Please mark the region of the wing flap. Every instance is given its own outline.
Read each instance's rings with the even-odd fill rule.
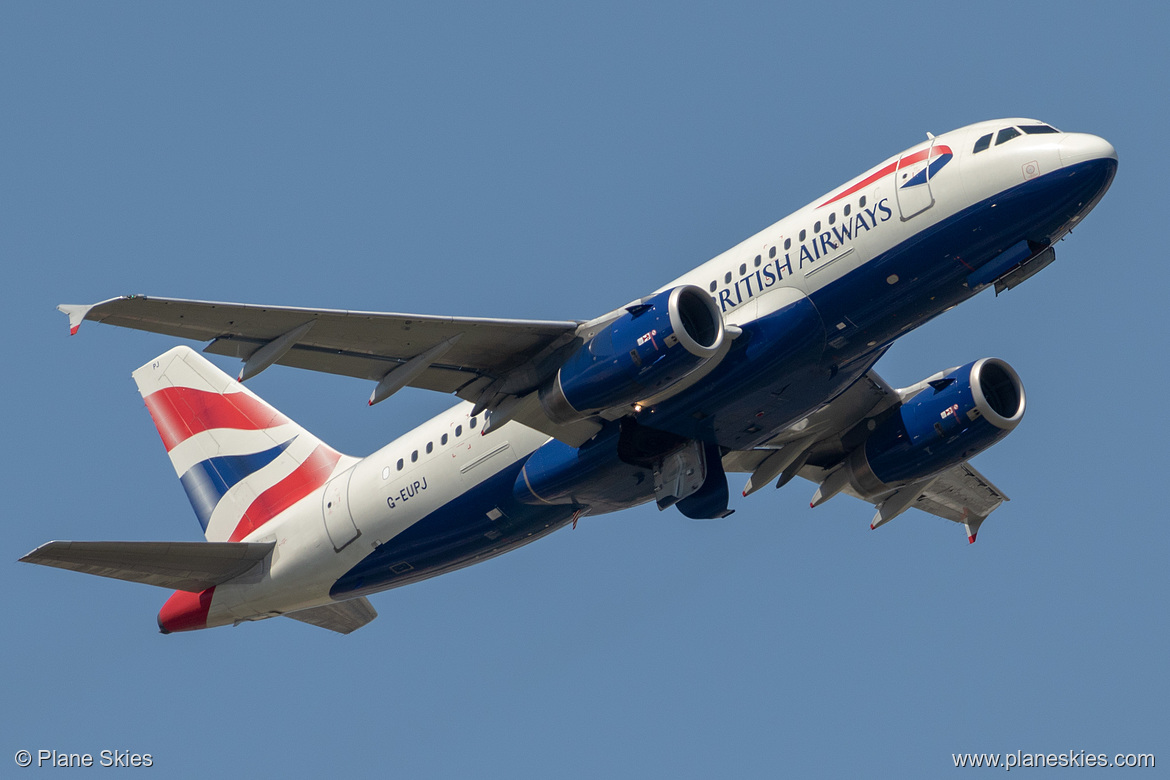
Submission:
[[[724,469],[728,472],[752,473],[771,455],[787,446],[795,444],[809,449],[811,463],[836,463],[847,453],[842,438],[861,422],[876,417],[899,403],[898,393],[875,372],[870,369],[838,396],[805,417],[781,431],[761,447],[753,450],[730,451],[723,458]],[[819,474],[820,471],[811,466],[802,469],[801,475],[807,477],[805,472]]]
[[[285,616],[298,621],[323,628],[343,634],[348,634],[366,625],[377,617],[377,612],[367,598],[360,597],[353,599],[286,614]]]
[[[25,562],[71,570],[83,573],[197,593],[240,576],[258,564],[271,552],[276,543],[197,542],[54,541],[41,546],[18,560]]]
[[[392,370],[404,364],[413,354],[404,358],[302,344],[292,347],[275,362],[284,366],[374,381],[378,381]],[[412,387],[446,393],[455,393],[484,373],[487,369],[458,365],[449,365],[445,360],[443,364],[429,366],[407,384]],[[219,337],[206,346],[202,352],[237,358],[245,360],[265,342],[258,340],[248,340],[232,337]]]

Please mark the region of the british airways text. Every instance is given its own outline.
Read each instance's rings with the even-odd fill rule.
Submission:
[[[813,236],[796,250],[788,252],[740,278],[733,285],[719,291],[717,301],[723,313],[739,305],[794,273],[794,268],[803,269],[825,258],[861,233],[889,220],[893,216],[887,199],[883,199],[872,207],[860,209],[840,224]]]

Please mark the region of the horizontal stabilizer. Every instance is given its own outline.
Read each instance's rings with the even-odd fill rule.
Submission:
[[[43,545],[18,560],[101,576],[196,593],[226,582],[248,571],[267,556],[275,546],[274,542],[252,543],[219,542],[53,541]]]
[[[348,600],[287,614],[286,617],[343,634],[349,634],[377,618],[377,612],[365,597]]]

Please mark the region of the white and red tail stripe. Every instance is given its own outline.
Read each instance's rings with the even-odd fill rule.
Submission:
[[[177,346],[132,373],[175,469],[209,541],[239,541],[323,485],[333,475],[357,461],[329,447],[188,347]]]

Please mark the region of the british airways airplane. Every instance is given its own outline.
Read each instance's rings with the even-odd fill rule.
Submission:
[[[234,380],[187,346],[177,346],[132,373],[207,542],[49,542],[20,560],[175,589],[157,616],[161,632],[170,633],[283,616],[347,634],[377,617],[366,596],[466,566],[516,548],[580,519],[653,501],[693,519],[715,519],[732,513],[727,473],[748,473],[741,495],[800,476],[816,484],[814,507],[843,492],[874,505],[873,529],[913,507],[964,526],[970,542],[1006,496],[967,461],[1014,430],[1025,412],[1025,392],[1016,371],[1000,358],[980,358],[895,390],[872,369],[895,339],[985,289],[1010,290],[1055,260],[1054,247],[1099,202],[1114,178],[1118,160],[1111,144],[1093,135],[1062,132],[1038,120],[1014,118],[979,123],[925,139],[645,297],[589,321],[529,321],[311,309],[129,296],[90,305],[61,305],[74,334],[84,319],[209,342],[204,351],[244,361]],[[407,386],[455,394],[462,402],[363,459],[341,454],[259,398],[241,383],[274,363],[371,380],[371,406]]]

